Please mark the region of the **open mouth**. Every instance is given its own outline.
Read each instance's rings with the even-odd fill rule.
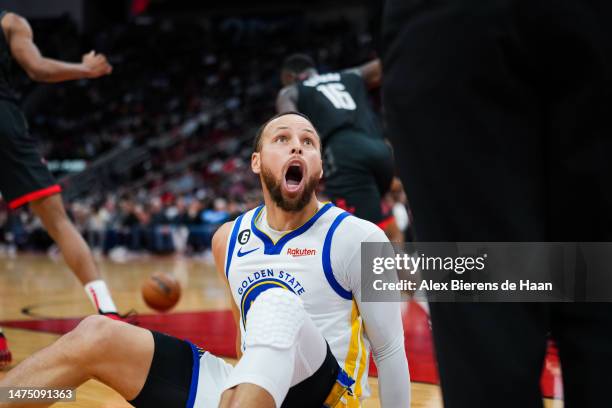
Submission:
[[[303,178],[303,170],[300,164],[296,163],[289,166],[287,170],[285,175],[285,179],[286,185],[288,190],[292,192],[298,190]]]

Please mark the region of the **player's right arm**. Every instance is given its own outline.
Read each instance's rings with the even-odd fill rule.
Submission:
[[[81,63],[69,63],[42,56],[38,48],[33,41],[33,32],[27,20],[15,13],[8,13],[2,21],[2,28],[5,33],[12,54],[15,59],[33,81],[52,83],[87,78],[95,78],[112,73],[112,68],[103,54],[97,54],[93,51],[83,55]]]
[[[332,244],[332,253],[343,254],[332,259],[333,270],[338,272],[341,284],[352,292],[365,327],[365,331],[372,347],[373,357],[378,369],[379,391],[379,396],[381,407],[406,408],[410,406],[410,380],[407,357],[404,345],[404,332],[402,323],[400,302],[386,302],[364,301],[362,297],[361,266],[361,242],[389,242],[383,231],[373,224],[363,220],[358,220],[350,217],[340,225],[336,232],[337,236],[353,236],[360,237],[357,243],[352,240],[338,240]],[[386,246],[383,256],[391,256],[395,254]]]
[[[298,111],[297,106],[298,95],[298,91],[297,87],[294,83],[293,85],[289,85],[283,88],[278,94],[276,102],[277,113],[292,112]]]
[[[225,282],[225,283],[231,306],[232,313],[235,321],[237,333],[236,338],[236,348],[237,358],[240,358],[241,354],[241,346],[240,317],[240,313],[231,293],[228,280],[225,274],[226,251],[228,239],[234,222],[227,222],[218,229],[213,236],[212,241],[212,251],[217,272],[221,280]]]

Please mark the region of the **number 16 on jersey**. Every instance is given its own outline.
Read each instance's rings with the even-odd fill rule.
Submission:
[[[330,83],[326,84],[317,85],[316,89],[324,94],[330,101],[336,109],[354,110],[356,109],[356,105],[351,95],[345,89],[344,85],[340,83]]]

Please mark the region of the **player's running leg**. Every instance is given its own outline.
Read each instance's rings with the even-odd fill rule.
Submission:
[[[99,313],[113,317],[117,317],[117,310],[106,284],[101,278],[88,245],[67,216],[63,205],[61,195],[56,194],[29,203],[31,208],[41,220],[47,231],[56,243],[63,255],[65,261],[73,272],[84,286],[87,294]]]

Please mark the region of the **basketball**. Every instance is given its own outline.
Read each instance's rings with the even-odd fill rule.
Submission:
[[[142,295],[145,302],[149,307],[157,311],[162,312],[167,311],[176,305],[180,297],[181,291],[180,285],[178,282],[172,275],[160,273],[155,273],[146,280],[145,280],[142,286]]]

